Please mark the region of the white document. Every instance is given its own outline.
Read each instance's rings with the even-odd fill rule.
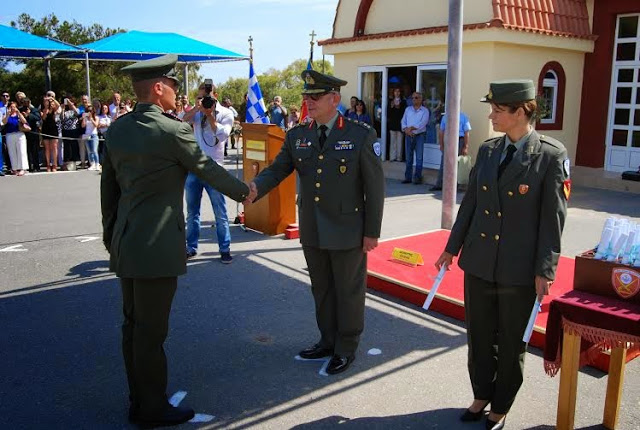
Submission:
[[[423,309],[428,310],[440,284],[443,279],[446,272],[447,268],[445,264],[443,264],[437,276],[436,277],[427,297],[423,305]]]
[[[528,343],[531,337],[534,327],[535,321],[539,312],[541,311],[541,303],[539,299],[540,298],[536,298],[532,310],[523,338],[523,342]]]

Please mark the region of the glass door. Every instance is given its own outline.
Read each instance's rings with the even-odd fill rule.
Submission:
[[[387,94],[387,68],[380,66],[371,66],[369,67],[360,67],[358,70],[358,98],[364,102],[366,108],[366,112],[371,120],[371,126],[375,129],[381,145],[382,153],[382,160],[386,159],[386,117],[387,97],[383,97],[383,94]],[[348,104],[348,99],[342,102]]]
[[[424,148],[423,166],[426,168],[439,169],[440,165],[441,155],[438,139],[438,130],[441,117],[444,111],[446,88],[446,77],[447,73],[445,64],[436,64],[432,65],[424,65],[418,67],[417,80],[416,85],[417,91],[423,94],[423,104],[430,110],[430,118],[426,132],[426,141]]]
[[[616,39],[614,53],[607,135],[606,158],[605,165],[607,170],[614,171],[637,170],[640,166],[640,14],[622,15],[618,17],[616,32]]]

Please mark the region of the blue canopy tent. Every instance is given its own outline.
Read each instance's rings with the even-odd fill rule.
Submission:
[[[55,55],[61,53],[70,54],[74,54],[82,53],[82,50],[74,46],[67,44],[48,38],[40,37],[14,28],[9,26],[0,25],[0,57],[27,59],[39,58],[45,61],[46,88],[50,90],[50,83],[49,60]]]
[[[249,60],[249,57],[209,44],[174,33],[158,33],[134,31],[124,33],[119,33],[94,42],[78,46],[85,52],[77,53],[61,53],[56,57],[60,58],[77,59],[87,58],[87,60],[112,61],[136,61],[149,59],[168,54],[177,54],[180,63],[184,63],[186,79],[188,75],[187,64],[191,62],[212,62]],[[188,82],[185,78],[185,91],[188,87]]]

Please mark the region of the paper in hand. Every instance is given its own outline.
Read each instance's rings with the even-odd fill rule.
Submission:
[[[423,305],[423,309],[428,310],[440,284],[443,279],[447,269],[447,265],[443,264],[437,276],[436,277],[427,297]]]

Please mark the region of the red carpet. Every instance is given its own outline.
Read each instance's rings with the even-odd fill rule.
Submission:
[[[437,274],[434,264],[444,249],[449,234],[449,230],[436,230],[430,232],[382,241],[376,249],[368,254],[368,274],[367,283],[369,288],[384,292],[419,306],[423,304]],[[464,321],[464,304],[463,273],[455,262],[446,274],[429,309]],[[556,279],[550,294],[545,299],[542,305],[542,310],[537,317],[530,344],[543,349],[549,305],[551,299],[573,289],[574,258],[561,257],[557,270]],[[395,247],[421,253],[425,263],[423,266],[412,267],[391,260],[392,251]],[[595,366],[605,372],[608,368],[609,354],[602,354]]]

